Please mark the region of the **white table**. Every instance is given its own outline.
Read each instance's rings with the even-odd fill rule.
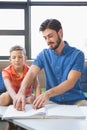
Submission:
[[[8,120],[10,121],[17,125],[18,125],[28,130],[54,130],[52,129],[57,130],[86,130],[87,128],[87,119],[86,117],[86,119],[18,119]],[[0,107],[0,116],[1,118],[3,114],[6,108],[7,107]],[[87,117],[87,111],[87,107],[80,107],[86,116]]]

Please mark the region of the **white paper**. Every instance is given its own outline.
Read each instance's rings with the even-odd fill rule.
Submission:
[[[46,104],[43,108],[37,109],[38,110],[33,109],[32,105],[28,104],[27,104],[25,108],[25,111],[19,111],[14,108],[13,105],[8,106],[8,107],[4,114],[2,118],[4,119],[8,118],[12,119],[10,118],[21,118],[19,119],[24,118],[55,118],[53,119],[60,118],[68,118],[72,119],[70,118],[74,119],[76,118],[77,119],[84,119],[86,118],[85,115],[84,115],[79,107],[75,105],[66,105],[50,104]]]

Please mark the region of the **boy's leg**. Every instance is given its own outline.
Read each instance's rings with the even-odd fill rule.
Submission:
[[[0,95],[0,105],[5,106],[9,105],[12,101],[12,100],[8,92],[7,91],[3,93]]]
[[[76,102],[75,105],[80,106],[87,106],[87,100],[83,100]]]

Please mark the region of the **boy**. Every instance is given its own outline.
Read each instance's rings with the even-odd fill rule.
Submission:
[[[3,70],[2,73],[3,78],[5,86],[6,86],[7,91],[1,94],[0,97],[0,105],[5,106],[6,106],[12,103],[12,102],[14,98],[18,92],[20,88],[21,84],[22,81],[26,74],[29,69],[29,65],[28,67],[25,63],[27,59],[26,53],[25,49],[20,46],[16,45],[17,46],[13,46],[10,50],[10,58],[9,58],[11,65],[10,65]],[[40,95],[41,92],[38,80],[36,77],[33,81],[33,82],[28,88],[26,94],[26,103],[33,103],[34,99],[39,95]],[[35,88],[35,96],[32,95],[32,89]]]

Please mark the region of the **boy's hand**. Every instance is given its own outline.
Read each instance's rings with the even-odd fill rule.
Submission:
[[[26,98],[24,94],[20,93],[16,94],[16,95],[13,100],[13,104],[16,109],[20,111],[24,111],[25,110]]]

